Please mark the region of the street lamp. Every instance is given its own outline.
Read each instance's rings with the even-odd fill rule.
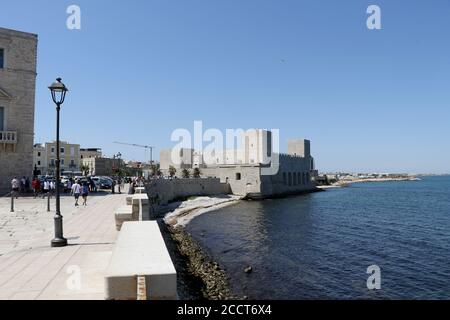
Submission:
[[[60,123],[60,110],[61,106],[64,102],[66,94],[68,90],[66,86],[61,82],[62,78],[57,78],[56,81],[48,88],[50,89],[53,101],[56,105],[57,116],[56,129],[56,213],[54,218],[55,230],[55,238],[51,242],[51,247],[62,247],[67,246],[67,240],[63,236],[63,217],[60,210],[60,141],[59,137]]]

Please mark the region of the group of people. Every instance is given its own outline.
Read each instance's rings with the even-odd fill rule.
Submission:
[[[24,177],[20,179],[14,177],[11,182],[12,192],[12,196],[18,198],[19,194],[28,192],[30,189],[30,184],[34,198],[40,197],[45,198],[46,194],[51,197],[55,192],[56,188],[56,182],[51,179],[45,179],[42,181],[36,177],[30,182],[28,178]],[[89,193],[97,191],[97,187],[93,180],[90,178],[83,182],[70,178],[65,186],[65,190],[75,197],[75,206],[79,206],[79,198],[82,197],[82,205],[86,206]],[[143,185],[144,179],[140,177],[136,178],[136,177],[129,180],[120,178],[112,183],[112,193],[114,193],[114,189],[117,184],[119,191],[124,190],[126,182],[130,182],[130,188],[129,193],[134,193],[135,188]]]
[[[80,181],[77,180],[71,187],[71,193],[75,198],[75,206],[79,206],[78,202],[79,200],[80,194],[83,200],[82,206],[87,206],[87,200],[89,193],[89,186],[87,182],[82,182],[84,183],[80,184]]]
[[[42,183],[36,178],[34,178],[31,183],[31,187],[33,191],[34,197],[35,198],[41,194],[44,196],[48,193],[52,194],[56,188],[56,185],[54,181],[50,181],[46,180]],[[21,179],[14,177],[11,182],[12,194],[17,199],[20,194],[24,194],[30,190],[30,186],[29,179],[24,177]]]
[[[95,191],[97,189],[94,183],[90,184],[87,182],[74,181],[70,179],[67,185],[67,189],[75,198],[75,206],[80,206],[78,204],[80,196],[82,197],[83,201],[82,205],[87,206],[87,200],[90,190]],[[50,180],[46,179],[41,183],[39,179],[35,177],[31,182],[31,186],[33,193],[35,199],[41,195],[43,199],[47,195],[51,197],[55,192],[56,188],[56,184],[54,180]],[[21,180],[14,176],[11,182],[12,192],[12,196],[18,199],[19,194],[24,193],[29,189],[29,184],[27,188],[25,183],[26,179],[24,176]]]
[[[17,199],[19,193],[24,193],[28,190],[30,189],[30,182],[29,178],[25,177],[23,177],[20,179],[16,177],[15,176],[11,183],[12,190]]]

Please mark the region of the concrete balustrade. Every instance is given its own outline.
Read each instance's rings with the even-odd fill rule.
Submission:
[[[147,195],[148,194],[142,193],[141,194],[137,194],[133,195],[132,200],[132,205],[133,215],[137,215],[138,219],[136,219],[142,221],[146,221],[150,220],[150,216],[149,199]]]
[[[128,195],[126,198],[126,204],[131,206],[132,205],[132,201],[133,195]]]
[[[105,291],[107,300],[136,300],[138,297],[138,278],[145,278],[145,284],[146,298],[149,300],[173,300],[177,299],[177,274],[160,231],[159,227],[156,221],[141,221],[137,222],[125,222],[117,240],[110,263],[105,276]]]
[[[119,208],[115,211],[116,229],[120,232],[116,242],[112,257],[105,276],[105,299],[110,300],[134,300],[138,299],[159,300],[177,300],[177,274],[156,221],[150,221],[150,202],[144,187],[136,188],[136,194],[125,197],[127,205]]]
[[[135,194],[145,194],[146,192],[146,188],[144,187],[138,187],[136,188],[135,189]]]
[[[135,221],[139,218],[134,215],[133,214],[133,210],[131,205],[127,205],[118,208],[115,213],[115,216],[116,228],[119,232],[124,222],[131,221]]]

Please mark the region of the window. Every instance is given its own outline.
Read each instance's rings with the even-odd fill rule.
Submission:
[[[62,147],[61,146],[60,151],[63,155],[65,153],[65,149],[66,148]]]
[[[3,131],[4,129],[4,117],[5,119],[4,112],[4,107],[0,107],[0,131]]]
[[[3,69],[4,67],[5,58],[4,57],[4,49],[2,48],[0,48],[0,69]]]
[[[70,149],[70,155],[73,156],[75,155],[75,149],[76,148],[72,147]]]
[[[64,159],[61,159],[61,165],[64,165],[65,163]]]
[[[70,164],[72,167],[75,166],[75,161],[73,160],[72,159]]]
[[[41,152],[38,152],[37,155],[39,157],[41,157]]]
[[[41,161],[38,161],[37,165],[38,164],[39,167],[41,165]]]
[[[51,159],[50,161],[50,165],[53,166],[55,166],[55,159]]]
[[[236,173],[236,180],[239,180],[237,181],[241,180],[241,173]]]
[[[55,148],[53,147],[51,147],[51,153],[54,154],[55,152]]]

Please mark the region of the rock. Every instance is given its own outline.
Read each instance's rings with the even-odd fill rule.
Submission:
[[[245,273],[249,274],[253,272],[253,268],[250,266],[249,266],[245,268],[244,271]]]

